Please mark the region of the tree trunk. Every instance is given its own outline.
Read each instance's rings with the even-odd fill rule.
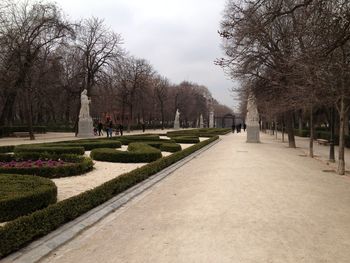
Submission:
[[[299,128],[298,126],[299,134],[303,133],[302,132],[303,127],[302,123],[303,125],[302,120],[302,110],[300,110],[299,113],[299,117],[298,121],[299,123],[298,124]]]
[[[7,95],[4,107],[3,108],[0,118],[0,126],[6,125],[4,124],[6,123],[12,123],[13,113],[13,109],[17,94],[16,92],[12,92]]]
[[[340,125],[339,134],[339,151],[338,156],[339,154],[338,161],[338,166],[337,173],[340,175],[344,175],[345,173],[345,168],[344,149],[345,143],[344,138],[345,118],[346,112],[345,100],[344,96],[342,96],[340,102],[339,114],[340,120],[339,127]]]
[[[313,107],[311,107],[310,110],[310,132],[309,149],[309,155],[312,159],[314,156],[314,149],[313,145],[314,141],[314,126],[313,111]]]
[[[30,91],[27,89],[25,89],[24,104],[25,102],[25,114],[28,127],[29,134],[30,138],[30,140],[35,140],[35,138],[33,130],[33,119],[31,105],[31,98]]]
[[[293,113],[291,110],[286,112],[286,128],[288,135],[288,139],[290,149],[291,148],[296,148],[294,133],[293,120]]]
[[[349,134],[349,116],[347,112],[344,116],[344,135],[348,136]]]
[[[164,130],[164,106],[162,100],[160,104],[161,110],[161,120],[162,122],[161,129]]]
[[[278,139],[277,126],[277,120],[276,117],[274,122],[275,124],[274,128],[275,126],[275,138]]]
[[[133,118],[132,114],[133,112],[133,106],[131,103],[129,106],[129,115],[128,124],[127,131],[129,134],[131,130],[131,126]]]

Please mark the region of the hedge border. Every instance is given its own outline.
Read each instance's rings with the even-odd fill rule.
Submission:
[[[46,208],[35,212],[30,215],[21,217],[12,221],[0,228],[0,255],[1,258],[15,251],[36,239],[43,236],[101,204],[122,192],[139,183],[167,167],[220,138],[216,136],[183,150],[143,166],[132,171],[124,174],[105,183],[93,189],[49,206]]]
[[[156,160],[162,157],[161,151],[156,148],[144,143],[133,142],[128,145],[128,151],[121,151],[113,149],[107,148],[103,148],[95,149],[91,151],[90,155],[93,160],[100,161],[112,162],[131,163],[136,163],[151,162]]]
[[[8,221],[24,215],[29,214],[35,211],[46,207],[51,204],[56,203],[57,199],[57,188],[55,184],[50,180],[46,178],[38,177],[29,175],[7,174],[0,174],[0,187],[6,185],[6,183],[10,184],[14,182],[23,185],[28,185],[29,187],[36,188],[31,191],[24,192],[18,193],[14,196],[6,198],[0,200],[0,222]]]
[[[55,147],[49,146],[43,146],[23,145],[19,145],[14,148],[14,152],[16,153],[31,152],[55,154],[73,154],[82,155],[86,152],[85,151],[84,147],[80,146],[67,147],[63,146],[53,146]]]

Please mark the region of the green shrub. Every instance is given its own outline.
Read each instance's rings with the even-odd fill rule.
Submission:
[[[51,147],[84,147],[85,152],[86,151],[89,151],[93,149],[100,148],[120,148],[122,144],[120,143],[122,142],[114,140],[112,142],[111,140],[101,141],[103,140],[99,141],[95,140],[96,141],[75,141],[63,143],[44,144],[46,145],[44,146]]]
[[[161,151],[170,152],[177,152],[182,150],[181,145],[180,145],[176,143],[163,143],[162,145],[161,143],[160,149]]]
[[[294,132],[295,136],[304,137],[308,137],[310,135],[310,131],[308,130],[303,130],[295,129]]]
[[[47,146],[26,145],[15,146],[14,151],[15,153],[26,152],[44,152],[50,154],[73,154],[82,155],[86,152],[85,151],[84,147],[78,146],[71,147],[59,146],[52,147],[48,146]]]
[[[0,176],[0,222],[12,220],[20,216],[26,215],[32,212],[46,207],[50,204],[56,203],[57,197],[57,189],[55,184],[51,180],[44,178],[34,176],[26,175],[2,174]]]
[[[8,154],[0,153],[0,162],[9,162],[13,160],[14,158],[15,157],[11,154]]]
[[[35,212],[30,215],[22,217],[10,222],[4,226],[0,228],[0,258],[18,249],[37,238],[47,234],[62,225],[74,219],[122,192],[144,180],[174,163],[186,157],[192,153],[218,139],[217,136],[187,148],[186,149],[155,161],[109,181],[91,190],[85,192],[52,205],[44,209]]]
[[[82,174],[92,170],[93,164],[91,158],[87,157],[80,156],[74,155],[50,155],[46,153],[25,152],[23,153],[16,154],[13,156],[11,156],[11,160],[8,156],[8,161],[17,160],[17,161],[28,160],[56,160],[60,159],[68,163],[67,164],[56,166],[30,167],[0,167],[0,173],[21,174],[33,175],[50,178],[55,178],[64,177]]]
[[[200,141],[198,137],[185,136],[181,136],[183,137],[172,137],[172,141],[173,140],[177,143],[192,144],[197,143],[201,142]]]
[[[143,143],[130,143],[128,147],[128,151],[121,151],[112,149],[104,148],[96,149],[92,150],[90,155],[92,159],[99,161],[116,162],[128,163],[149,162],[154,161],[162,157],[160,150],[157,149],[147,144]]]

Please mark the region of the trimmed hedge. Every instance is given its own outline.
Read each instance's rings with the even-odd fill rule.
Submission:
[[[162,145],[161,143],[160,150],[162,151],[169,152],[173,152],[171,153],[177,152],[182,150],[181,145],[180,145],[176,143],[163,143]]]
[[[90,155],[92,159],[99,161],[115,162],[128,163],[151,162],[156,160],[162,157],[161,151],[147,144],[143,143],[130,143],[128,147],[128,151],[122,151],[111,149],[105,148],[95,149],[91,151]]]
[[[168,132],[167,131],[167,136],[170,137],[184,136],[188,136],[205,137],[212,137],[218,135],[224,135],[231,132],[231,129],[227,128],[201,128],[199,129],[179,130]]]
[[[32,175],[50,178],[57,178],[70,176],[82,174],[87,172],[93,169],[93,161],[88,157],[79,156],[75,155],[49,155],[45,153],[39,153],[25,152],[23,153],[16,154],[10,157],[6,157],[8,161],[17,160],[40,160],[38,159],[47,160],[56,160],[60,159],[64,161],[69,163],[64,165],[58,166],[29,167],[0,167],[0,173],[21,174]],[[3,155],[0,158],[5,158]]]
[[[57,202],[57,187],[51,180],[44,178],[34,176],[26,175],[2,174],[0,176],[0,222],[12,220],[20,216],[26,215],[32,212],[46,207],[50,204]]]
[[[57,154],[73,154],[82,155],[86,152],[85,151],[84,147],[80,146],[69,147],[61,146],[53,146],[55,147],[47,146],[25,145],[15,146],[14,151],[15,153],[32,152],[40,153]]]
[[[172,137],[172,141],[173,140],[177,143],[191,144],[195,143],[199,143],[200,141],[198,137],[188,136],[183,136],[181,137]]]
[[[146,179],[174,163],[186,157],[194,152],[220,138],[216,136],[166,157],[164,157],[111,180],[91,190],[85,192],[52,205],[44,209],[35,212],[30,215],[21,217],[12,221],[0,228],[0,259],[12,252],[17,250],[35,239],[45,235],[62,225],[74,219],[131,187]]]
[[[109,140],[103,141],[105,140],[98,141],[94,140],[96,141],[73,141],[69,143],[68,142],[64,143],[59,143],[45,144],[45,146],[50,147],[84,147],[84,149],[85,151],[89,151],[93,149],[100,148],[121,148],[122,143],[120,141],[112,140],[114,141]]]

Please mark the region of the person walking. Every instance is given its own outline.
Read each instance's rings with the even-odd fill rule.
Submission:
[[[108,130],[109,134],[109,138],[112,138],[113,130],[113,124],[112,120],[110,120],[108,128],[110,128]]]
[[[98,136],[102,136],[101,135],[103,136],[103,130],[102,132],[103,128],[103,125],[101,121],[99,121],[97,126],[98,130]]]
[[[232,127],[232,133],[236,132],[235,131],[235,125],[233,123],[231,129]]]
[[[246,128],[246,124],[244,122],[243,125],[243,129],[245,133]]]
[[[141,127],[142,125],[142,131],[145,132],[145,125],[142,121]]]
[[[119,128],[120,136],[123,136],[123,125],[121,124],[120,123]]]

